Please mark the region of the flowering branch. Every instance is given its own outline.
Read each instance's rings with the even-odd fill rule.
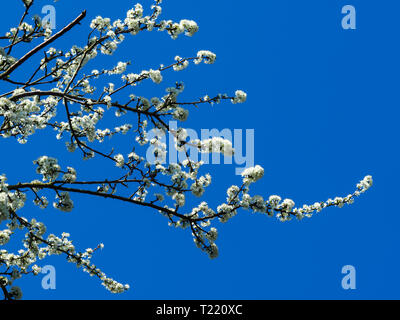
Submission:
[[[15,70],[35,54],[41,50],[46,47],[59,38],[69,31],[76,25],[80,23],[85,17],[86,15],[86,11],[83,11],[78,17],[64,28],[54,35],[27,53],[20,59],[11,66],[4,72],[0,75],[0,79],[4,79],[7,77]],[[27,15],[27,10],[30,8],[28,7],[27,6],[26,13]],[[10,49],[8,54],[9,54],[11,50]]]
[[[235,104],[244,103],[248,96],[243,90],[237,90],[232,94],[207,95],[185,101],[179,98],[185,87],[182,82],[166,88],[165,96],[148,98],[128,93],[146,80],[160,86],[168,72],[179,72],[194,64],[213,64],[216,60],[216,54],[202,49],[189,57],[176,56],[172,63],[134,73],[130,63],[121,61],[108,69],[88,70],[88,61],[95,60],[98,54],[112,55],[128,35],[135,35],[145,30],[167,32],[174,40],[180,35],[192,36],[199,30],[195,21],[184,19],[178,22],[159,19],[162,11],[161,0],[156,0],[149,15],[144,15],[144,8],[139,4],[127,11],[125,19],[112,20],[98,16],[90,22],[91,30],[83,46],[74,45],[65,52],[49,46],[81,22],[86,15],[85,11],[59,32],[51,36],[51,30],[37,21],[33,27],[24,21],[33,5],[33,0],[24,0],[25,10],[18,26],[9,30],[0,40],[11,43],[0,48],[0,80],[16,88],[0,94],[0,138],[14,137],[22,144],[27,143],[30,136],[41,130],[55,131],[57,139],[64,142],[69,153],[78,151],[84,160],[99,158],[109,163],[110,167],[104,166],[105,178],[93,177],[84,181],[77,178],[77,172],[73,167],[61,168],[56,158],[42,156],[33,162],[42,180],[8,183],[5,175],[0,175],[0,224],[5,223],[7,228],[0,232],[0,246],[4,248],[18,230],[24,230],[23,248],[16,253],[0,250],[0,287],[6,300],[22,298],[21,288],[11,285],[23,275],[40,274],[40,268],[34,263],[51,255],[65,254],[68,261],[101,280],[103,285],[113,293],[122,293],[130,288],[108,277],[90,261],[92,256],[102,245],[78,253],[67,232],[58,237],[52,234],[45,237],[47,231],[44,224],[33,219],[29,221],[18,214],[30,196],[36,205],[43,209],[49,206],[49,197],[54,197],[53,207],[64,212],[71,212],[75,206],[71,195],[77,194],[120,201],[133,205],[152,209],[167,217],[170,226],[190,230],[195,244],[211,258],[217,258],[219,250],[216,244],[218,232],[213,223],[217,221],[226,223],[242,209],[288,221],[294,218],[301,220],[329,207],[343,207],[369,189],[373,183],[372,176],[366,176],[357,186],[356,191],[344,197],[339,197],[296,208],[294,201],[275,195],[266,197],[250,194],[250,186],[264,176],[264,168],[257,166],[243,170],[241,184],[228,187],[226,200],[213,210],[204,200],[194,207],[188,207],[187,200],[191,197],[201,198],[212,183],[211,175],[200,173],[204,162],[192,160],[189,152],[194,149],[201,153],[220,153],[229,158],[235,153],[231,141],[218,137],[202,140],[189,138],[186,128],[170,126],[170,119],[182,123],[189,118],[190,108],[218,104],[225,101]],[[168,134],[172,135],[176,150],[184,155],[184,160],[166,165],[167,148],[163,138]],[[11,57],[12,49],[17,44],[30,42],[37,38],[45,38],[42,42],[19,59]],[[134,137],[132,146],[113,145],[110,150],[103,150],[101,146],[105,139],[128,134]],[[29,61],[35,68],[26,80],[8,78],[13,72]],[[119,77],[119,84],[111,82],[101,90],[96,89],[97,80],[106,77]],[[118,123],[114,128],[100,128],[105,117]],[[39,63],[33,60],[34,55],[46,47],[44,55]],[[120,171],[118,177],[109,177],[108,169],[117,167]],[[149,161],[147,152],[149,148],[156,161]]]

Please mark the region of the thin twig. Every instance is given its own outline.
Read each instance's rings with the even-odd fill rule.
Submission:
[[[0,79],[3,79],[10,75],[11,73],[36,53],[44,48],[56,40],[67,32],[71,30],[74,26],[80,23],[80,21],[84,19],[86,15],[86,10],[85,10],[73,21],[57,33],[36,47],[26,54],[2,74],[0,75]]]

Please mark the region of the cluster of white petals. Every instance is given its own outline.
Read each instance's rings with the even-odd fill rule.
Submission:
[[[244,91],[240,90],[238,90],[235,92],[235,96],[232,100],[232,103],[235,104],[240,103],[244,103],[247,99],[247,95]]]
[[[198,64],[202,62],[203,61],[207,64],[211,64],[215,63],[216,59],[216,54],[213,53],[213,52],[205,50],[202,50],[197,53],[197,59],[195,59],[195,63]]]
[[[250,185],[249,184],[257,181],[263,177],[264,175],[264,170],[261,166],[257,165],[258,166],[248,168],[246,169],[242,172],[243,181],[246,185]]]

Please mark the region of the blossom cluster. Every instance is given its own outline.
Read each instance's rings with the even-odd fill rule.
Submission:
[[[26,199],[26,195],[20,191],[14,192],[10,191],[6,182],[6,178],[3,174],[0,178],[0,222],[8,221],[4,230],[0,230],[0,245],[3,246],[10,241],[10,236],[15,233],[18,229],[27,231],[23,240],[24,249],[20,249],[17,253],[11,253],[4,249],[0,249],[0,261],[9,271],[10,277],[0,276],[0,285],[4,288],[12,286],[14,281],[18,279],[24,274],[32,273],[37,276],[40,272],[40,268],[36,264],[38,260],[42,260],[48,256],[53,255],[67,255],[68,261],[75,264],[91,275],[97,276],[102,281],[104,286],[112,292],[119,293],[129,289],[129,285],[123,285],[109,278],[94,265],[90,262],[94,252],[104,245],[100,245],[95,249],[88,249],[82,253],[77,252],[68,233],[63,233],[61,237],[51,234],[45,238],[43,237],[47,229],[44,224],[33,219],[30,221],[18,215],[16,212],[24,206]],[[19,299],[23,296],[20,288],[14,286],[9,290],[9,294],[12,299]],[[44,166],[41,173],[47,176],[52,175],[53,171],[52,166]],[[37,185],[39,189],[41,183],[38,181],[32,183]]]

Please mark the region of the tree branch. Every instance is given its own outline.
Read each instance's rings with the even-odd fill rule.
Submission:
[[[26,61],[32,56],[59,38],[69,31],[75,26],[80,23],[80,21],[84,19],[86,15],[86,10],[85,10],[73,21],[57,33],[36,47],[26,54],[2,74],[0,75],[0,79],[4,79],[8,76],[16,69]]]
[[[163,212],[169,215],[173,215],[182,219],[188,219],[188,217],[163,207],[150,203],[143,202],[128,198],[112,194],[103,193],[89,190],[72,188],[60,186],[57,186],[53,184],[39,183],[22,183],[8,186],[8,190],[19,190],[25,188],[48,189],[76,193],[84,194],[106,198],[119,200],[124,202],[128,202],[134,204],[152,208]]]

